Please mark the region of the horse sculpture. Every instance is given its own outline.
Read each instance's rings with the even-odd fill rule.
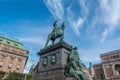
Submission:
[[[57,26],[58,19],[57,21],[55,21],[53,25],[54,27],[53,31],[48,35],[47,41],[45,46],[46,48],[49,42],[49,40],[52,40],[52,44],[54,44],[55,40],[58,38],[60,38],[60,42],[63,41],[64,35],[65,22],[64,21],[60,27]]]

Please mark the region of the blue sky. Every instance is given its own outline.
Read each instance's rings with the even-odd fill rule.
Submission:
[[[118,49],[120,49],[120,20],[120,0],[70,0],[21,0],[0,0],[0,33],[15,39],[19,39],[19,41],[23,43],[27,50],[30,51],[32,46],[32,50],[30,55],[30,59],[34,60],[37,62],[39,60],[39,56],[36,54],[40,49],[44,47],[47,37],[48,34],[52,31],[53,27],[53,23],[56,19],[60,19],[62,20],[58,23],[61,25],[62,21],[66,21],[65,36],[64,41],[68,42],[68,43],[78,47],[80,57],[82,62],[86,64],[87,66],[90,61],[94,64],[99,63],[100,63],[100,61],[99,54]],[[27,65],[28,69],[32,64],[29,60]]]

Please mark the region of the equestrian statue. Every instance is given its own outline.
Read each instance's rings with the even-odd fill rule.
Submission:
[[[53,25],[54,29],[52,31],[48,36],[47,41],[45,47],[47,47],[50,40],[52,41],[52,44],[54,44],[55,40],[58,38],[60,38],[60,42],[62,42],[64,37],[64,33],[65,25],[65,21],[62,23],[60,27],[58,27],[57,22],[60,20],[56,20]]]

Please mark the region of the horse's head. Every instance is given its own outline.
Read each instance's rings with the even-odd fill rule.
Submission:
[[[64,21],[61,26],[61,29],[64,30],[65,26],[65,21]]]
[[[53,26],[56,26],[58,21],[61,19],[56,20],[53,24]]]

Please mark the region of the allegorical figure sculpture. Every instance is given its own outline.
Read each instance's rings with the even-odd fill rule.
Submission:
[[[65,22],[62,23],[60,27],[59,28],[57,24],[58,20],[56,20],[53,25],[54,29],[52,31],[48,36],[47,41],[45,46],[46,48],[49,42],[49,40],[52,40],[52,44],[55,42],[56,38],[60,38],[60,41],[63,41],[64,35]]]
[[[77,47],[74,47],[73,50],[72,50],[70,55],[68,59],[68,64],[66,66],[65,73],[65,77],[73,77],[78,80],[87,80],[87,79],[84,72],[82,70],[82,63],[80,61],[77,49]]]
[[[89,64],[89,75],[90,73],[89,77],[90,75],[90,80],[94,80],[93,77],[93,69],[92,71],[93,67],[91,61]]]

